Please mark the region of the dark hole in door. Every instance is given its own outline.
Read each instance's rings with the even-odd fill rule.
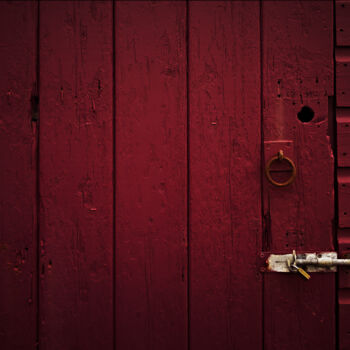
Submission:
[[[314,112],[311,108],[307,106],[303,106],[300,111],[299,111],[297,115],[299,120],[304,123],[310,122],[313,118],[314,116]]]

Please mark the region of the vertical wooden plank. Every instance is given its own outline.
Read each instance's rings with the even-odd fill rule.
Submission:
[[[35,93],[36,73],[36,42],[37,8],[34,1],[22,1],[18,2],[0,2],[0,69],[1,73],[0,88],[0,160],[1,164],[0,179],[0,210],[1,214],[0,227],[0,278],[1,282],[0,295],[0,346],[2,350],[23,349],[34,349],[36,337],[36,249],[36,123],[31,121],[31,94]]]
[[[261,349],[262,333],[261,277],[256,261],[261,249],[260,159],[260,87],[259,2],[194,1],[189,3],[189,54],[190,182],[190,342],[192,350],[215,349]]]
[[[116,185],[116,337],[118,349],[130,349],[175,350],[187,348],[187,308],[186,303],[187,275],[186,240],[187,206],[186,123],[186,44],[185,39],[186,1],[122,1],[116,3]]]
[[[293,148],[293,158],[297,167],[297,177],[293,184],[285,188],[278,188],[265,181],[264,204],[266,223],[266,249],[274,252],[311,251],[333,251],[332,223],[334,219],[333,178],[333,157],[329,140],[328,121],[328,96],[333,96],[333,3],[326,1],[278,1],[276,2],[262,2],[263,40],[263,96],[264,104],[263,117],[265,141],[275,141],[290,140]],[[304,280],[297,275],[289,274],[271,274],[265,274],[264,292],[265,300],[265,349],[308,349],[312,348],[335,349],[335,287],[334,274],[313,274],[310,281]],[[298,114],[306,105],[313,110],[314,116],[311,121],[298,121]]]
[[[112,100],[113,73],[112,54],[113,46],[112,1],[42,1],[40,5],[41,22],[40,43],[41,110],[40,131],[40,189],[41,193],[40,226],[41,319],[41,349],[113,349],[113,294],[112,287],[113,275],[113,151]]]

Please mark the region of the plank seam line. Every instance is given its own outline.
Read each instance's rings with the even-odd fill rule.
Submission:
[[[262,170],[264,166],[264,144],[263,111],[263,63],[264,65],[263,56],[263,0],[259,0],[259,12],[260,50],[260,115],[260,159],[260,186],[261,224],[260,241],[261,243],[259,247],[261,251],[263,250],[264,240],[264,209],[264,175]],[[262,273],[261,294],[261,349],[264,350],[265,348],[265,331],[264,327],[265,311],[264,301],[265,297],[264,290],[264,276]]]
[[[186,64],[186,106],[187,128],[186,132],[187,134],[186,142],[187,152],[187,252],[186,250],[187,256],[187,349],[190,350],[191,346],[191,336],[190,332],[191,328],[191,310],[190,305],[191,307],[190,299],[191,295],[190,272],[191,261],[190,248],[190,86],[189,82],[190,74],[190,59],[189,55],[190,45],[190,4],[189,0],[186,0]]]
[[[113,265],[112,270],[113,274],[112,279],[112,304],[113,308],[112,313],[112,321],[113,333],[112,338],[113,346],[113,350],[116,350],[117,345],[116,344],[117,340],[116,333],[116,318],[117,320],[116,311],[116,230],[116,171],[116,149],[117,151],[116,142],[117,142],[116,137],[116,13],[116,5],[115,0],[112,0],[112,77],[113,81],[112,88],[112,128],[113,132],[112,167],[112,180],[113,198],[112,209],[113,215],[112,224],[113,226],[112,231],[113,253],[113,257],[112,261]]]
[[[36,341],[35,348],[38,350],[40,349],[40,338],[41,332],[40,321],[41,317],[40,296],[40,235],[40,117],[41,119],[40,112],[40,42],[40,0],[36,0],[36,16],[37,14],[36,23],[36,69],[36,91],[38,98],[38,119],[36,123],[36,175],[35,194],[36,200],[36,235],[35,239],[36,249],[36,268],[36,282],[35,280],[36,288]]]

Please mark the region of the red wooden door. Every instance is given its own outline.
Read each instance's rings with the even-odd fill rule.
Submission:
[[[267,272],[265,262],[270,254],[336,251],[339,242],[340,253],[345,254],[349,248],[348,144],[348,94],[349,33],[347,25],[349,2],[312,1],[32,1],[0,3],[1,98],[0,102],[1,184],[0,299],[0,349],[80,350],[111,349],[194,350],[215,349],[284,350],[317,348],[321,350],[349,349],[349,285],[346,268],[340,273],[312,273],[309,282],[297,274]],[[286,188],[272,185],[265,176],[265,164],[280,150],[296,164],[296,180]],[[334,56],[337,62],[334,94]],[[283,179],[285,171],[272,175]]]

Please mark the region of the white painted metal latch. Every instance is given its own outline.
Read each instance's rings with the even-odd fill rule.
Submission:
[[[268,270],[274,272],[295,272],[295,268],[300,267],[307,272],[337,272],[337,266],[350,266],[350,259],[337,259],[337,252],[310,253],[296,254],[294,250],[292,254],[277,255],[273,254],[270,255],[267,260]]]

